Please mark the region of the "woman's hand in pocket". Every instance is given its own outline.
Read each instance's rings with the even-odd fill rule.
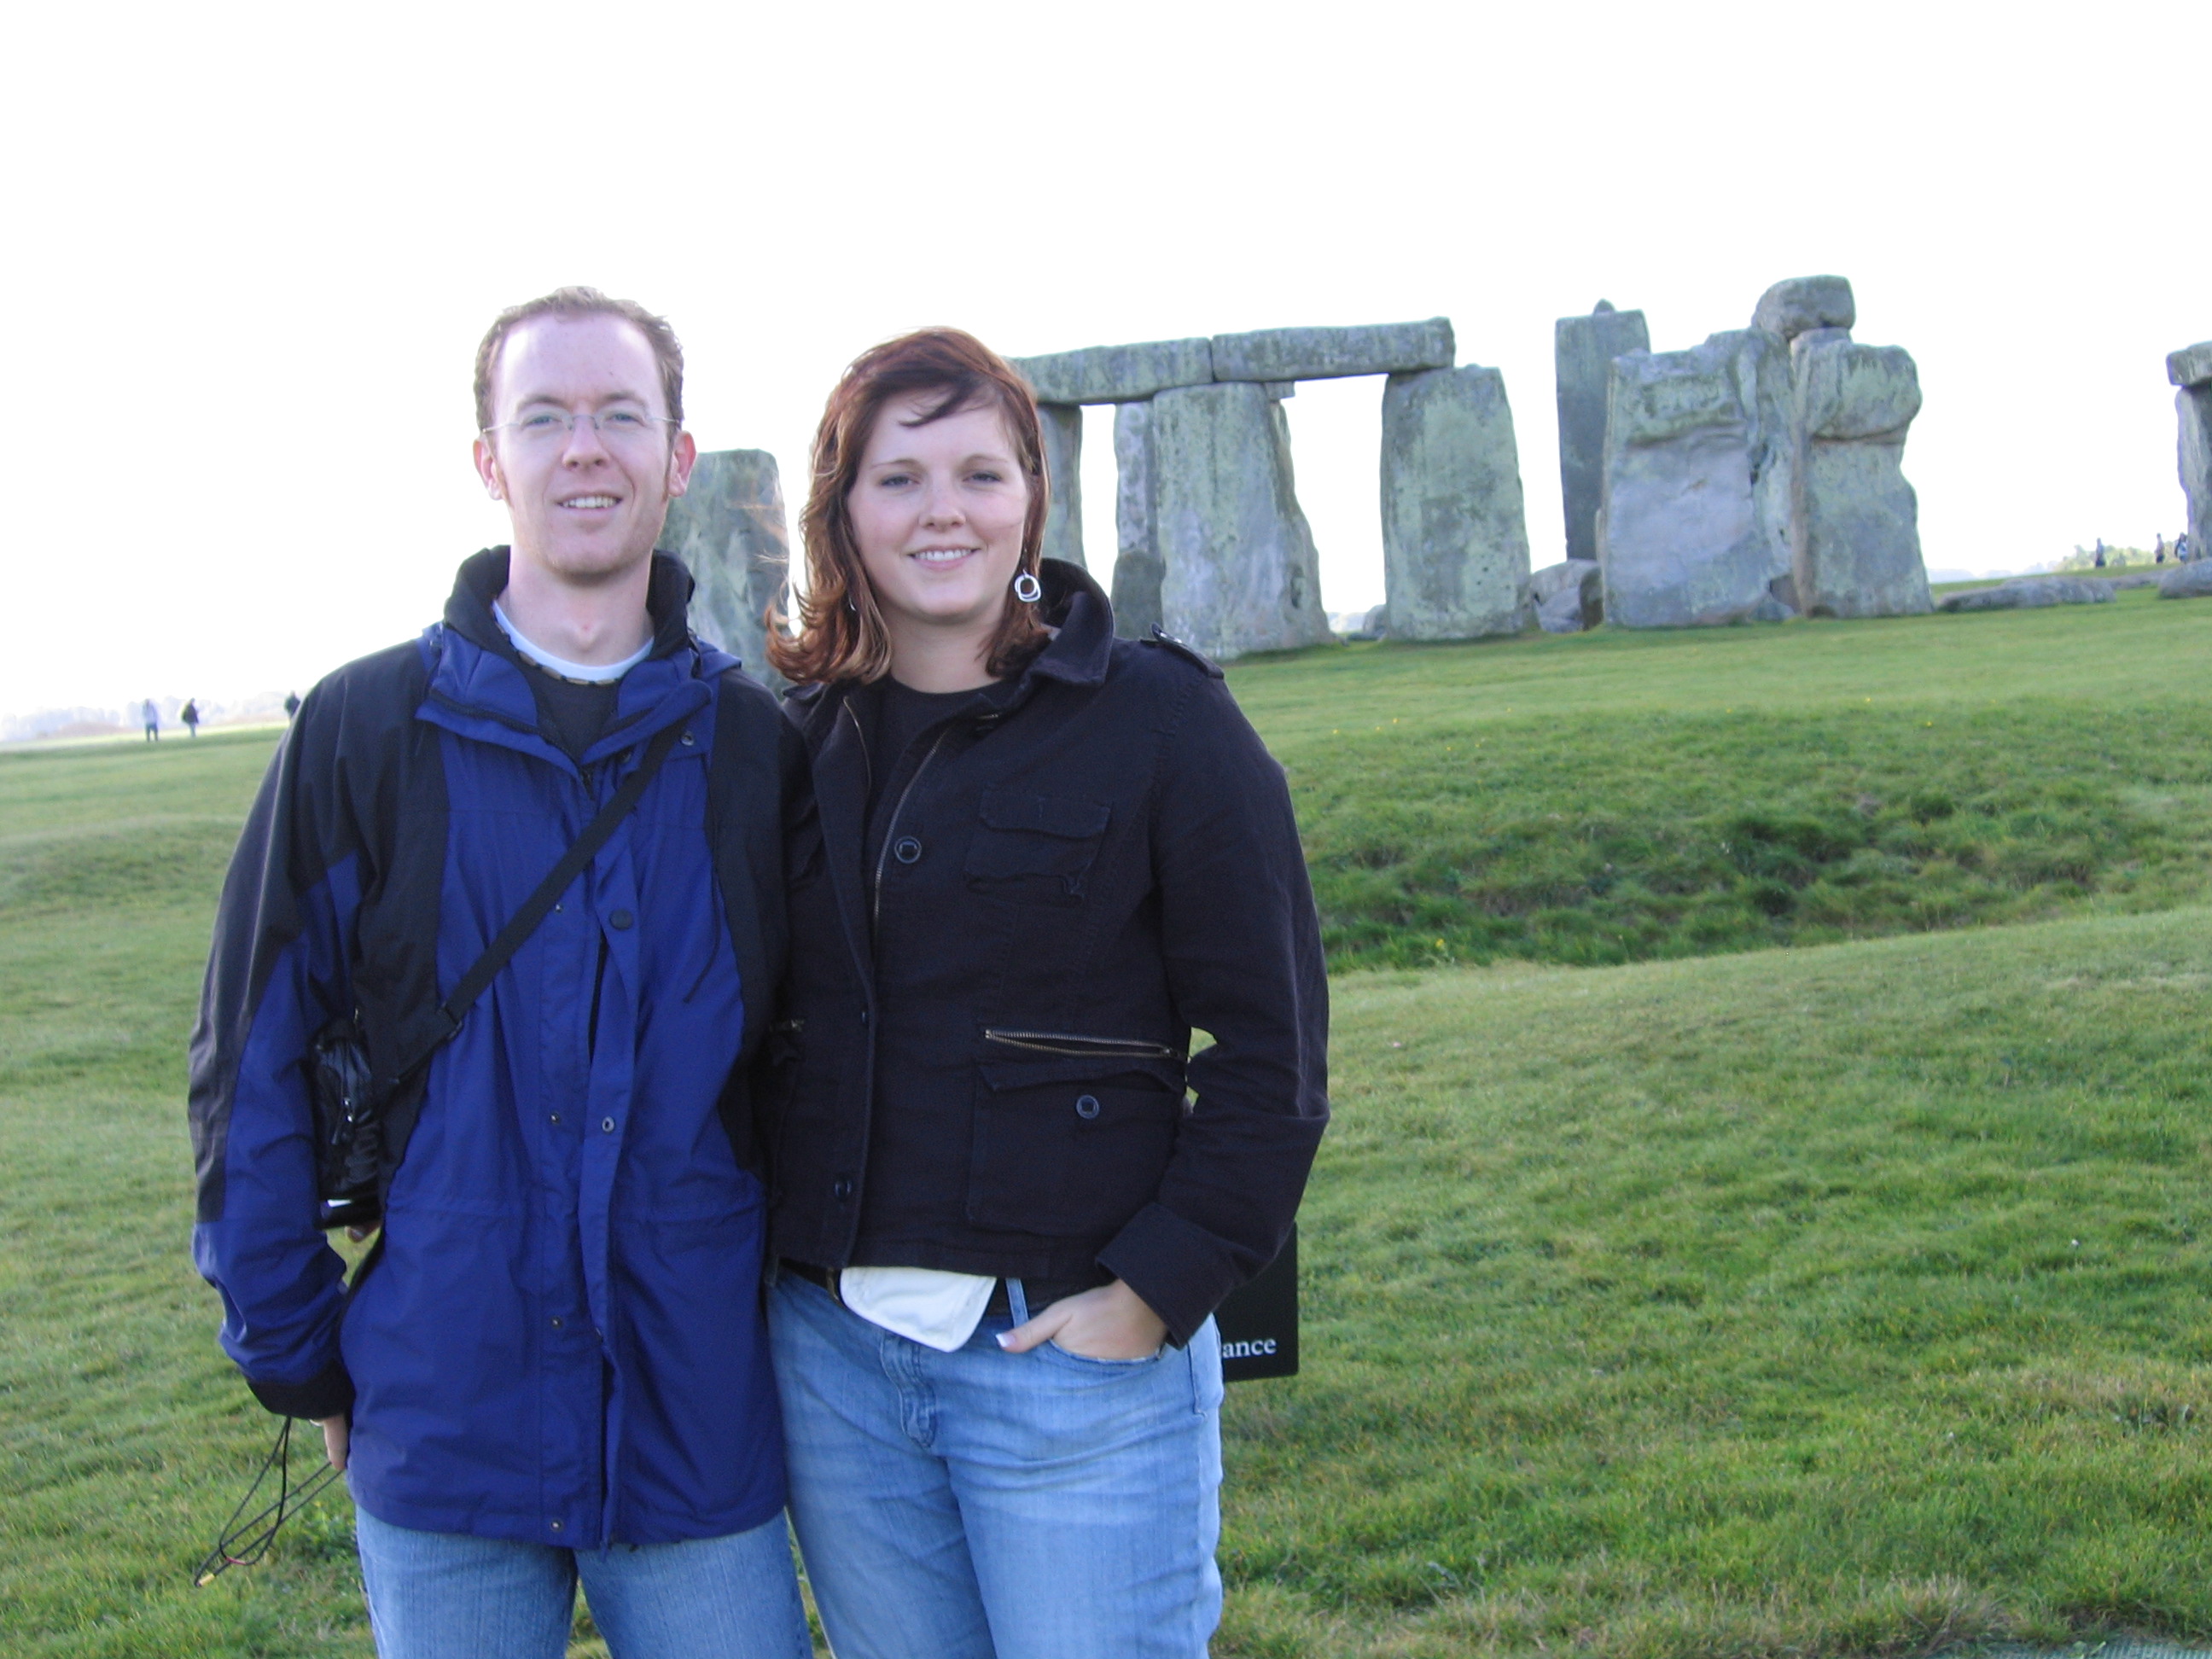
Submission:
[[[1023,1353],[1048,1340],[1078,1356],[1098,1359],[1129,1360],[1147,1358],[1158,1352],[1168,1334],[1164,1323],[1140,1297],[1121,1280],[1058,1301],[997,1340],[1008,1352]]]

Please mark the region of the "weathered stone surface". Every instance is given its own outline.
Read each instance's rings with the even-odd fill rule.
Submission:
[[[1083,414],[1079,405],[1040,403],[1038,410],[1050,490],[1050,501],[1042,537],[1042,556],[1060,559],[1080,567],[1085,565],[1083,549],[1080,494],[1080,460],[1083,426]]]
[[[1565,521],[1567,557],[1579,562],[1596,558],[1595,520],[1601,501],[1608,374],[1611,360],[1629,351],[1649,350],[1649,333],[1641,311],[1620,312],[1602,300],[1589,316],[1559,319],[1555,324],[1555,363],[1561,485]]]
[[[2061,605],[2110,603],[2114,596],[2110,583],[2092,579],[2053,576],[2014,579],[1992,588],[1975,589],[1947,596],[1936,608],[1948,612],[1958,612],[2043,607]]]
[[[1854,343],[1841,326],[1802,331],[1790,346],[1794,452],[1790,532],[1795,604],[1808,614],[1845,617],[1924,614],[1931,604],[1917,528],[1917,496],[1900,470],[1907,429],[1922,405],[1916,367],[1905,350]]]
[[[1598,534],[1606,620],[1620,627],[1669,627],[1784,619],[1793,609],[1776,591],[1787,592],[1790,398],[1788,368],[1776,335],[1758,329],[1719,333],[1688,351],[1622,356],[1610,363],[1606,449]]]
[[[2177,465],[2187,505],[2188,531],[2193,558],[2200,561],[2212,552],[2212,382],[2184,387],[2176,393],[2178,426]]]
[[[1839,276],[1815,276],[1790,279],[1776,283],[1763,295],[1755,309],[1752,326],[1780,335],[1787,341],[1813,329],[1849,329],[1856,325],[1855,301],[1849,281]]]
[[[2191,387],[2212,382],[2212,341],[2204,341],[2169,354],[2166,363],[2170,383],[2178,387]]]
[[[1529,593],[1539,626],[1547,633],[1571,633],[1595,627],[1603,618],[1603,582],[1601,568],[1595,561],[1571,560],[1534,572],[1530,580]]]
[[[1091,348],[1011,361],[1013,368],[1028,380],[1040,401],[1078,404],[1127,402],[1145,398],[1163,389],[1208,383],[1213,379],[1210,341],[1202,337]]]
[[[702,638],[721,646],[741,659],[746,671],[771,686],[783,684],[765,661],[763,614],[782,595],[787,575],[789,542],[777,464],[772,453],[759,450],[735,450],[698,454],[687,493],[672,502],[657,545],[682,560],[697,584],[690,607],[690,623]]]
[[[1286,416],[1257,384],[1242,383],[1164,391],[1152,400],[1149,425],[1151,482],[1148,510],[1152,537],[1164,568],[1159,593],[1166,630],[1219,661],[1252,652],[1325,642],[1330,636],[1320,589],[1317,556],[1306,520],[1296,499]]]
[[[2157,580],[2160,599],[2180,599],[2212,596],[2212,560],[2193,559],[2191,562],[2178,566],[2161,574]]]
[[[1455,349],[1450,320],[1440,317],[1421,322],[1352,327],[1279,329],[1212,337],[1212,375],[1218,381],[1291,381],[1449,368],[1454,363]]]
[[[1124,637],[1144,638],[1161,622],[1161,561],[1152,534],[1150,493],[1152,468],[1150,434],[1152,404],[1148,401],[1121,404],[1115,411],[1114,441],[1117,468],[1116,520],[1118,551],[1110,584],[1116,633]]]
[[[1470,366],[1390,375],[1384,391],[1381,456],[1381,502],[1388,615],[1392,637],[1410,640],[1462,639],[1519,631],[1530,563],[1511,413],[1499,370]]]

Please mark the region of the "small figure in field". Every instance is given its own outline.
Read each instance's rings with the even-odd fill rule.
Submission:
[[[2154,538],[2154,563],[2164,563],[2166,556],[2166,549],[2162,532],[2159,532]]]
[[[160,732],[160,718],[157,707],[150,697],[142,702],[142,714],[145,741],[158,743]]]
[[[2187,563],[2196,556],[2188,534],[2185,532],[2177,538],[2174,546],[2174,557],[2177,562]]]
[[[283,704],[283,708],[289,722],[295,716],[301,705],[301,701],[295,691],[289,692]]]
[[[201,717],[195,700],[188,699],[180,711],[179,718],[188,729],[188,737],[196,738],[198,726],[200,722]]]
[[[2106,568],[2107,562],[2106,550],[2100,538],[2095,542],[2094,568],[2100,569]]]

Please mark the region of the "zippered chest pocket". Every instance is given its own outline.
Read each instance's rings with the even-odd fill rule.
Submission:
[[[1109,804],[1012,788],[987,791],[980,802],[980,824],[969,846],[963,872],[971,890],[1028,901],[1063,904],[1079,903],[1111,819]]]

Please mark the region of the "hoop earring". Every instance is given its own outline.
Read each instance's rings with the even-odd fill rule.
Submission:
[[[1036,576],[1031,573],[1024,570],[1015,577],[1012,586],[1014,594],[1018,600],[1025,603],[1036,603],[1042,596],[1042,586]]]

